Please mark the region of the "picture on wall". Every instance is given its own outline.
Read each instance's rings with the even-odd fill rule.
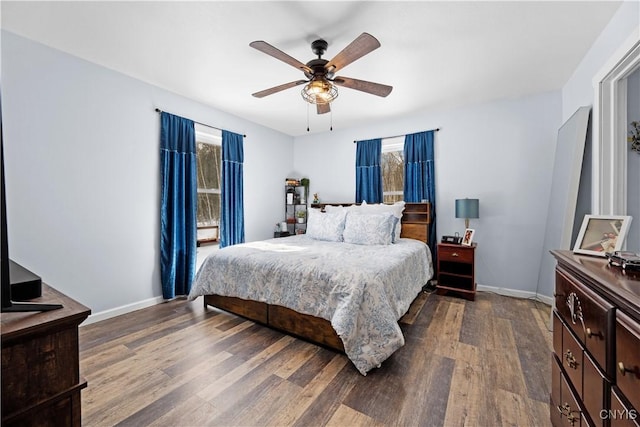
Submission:
[[[585,215],[583,222],[572,252],[577,253],[600,256],[604,257],[606,253],[610,253],[621,249],[627,234],[632,218],[628,216],[586,215]]]

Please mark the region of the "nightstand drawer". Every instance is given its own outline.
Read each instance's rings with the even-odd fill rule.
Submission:
[[[466,247],[461,245],[459,246],[444,246],[440,245],[438,249],[439,249],[438,256],[440,261],[448,261],[466,263],[473,263],[474,254],[472,249]]]

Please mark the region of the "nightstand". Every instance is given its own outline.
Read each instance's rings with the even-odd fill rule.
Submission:
[[[436,289],[438,290],[438,294],[455,293],[465,298],[473,301],[475,298],[476,287],[475,276],[475,254],[476,244],[468,246],[452,244],[440,243],[437,250],[438,264],[438,275]]]
[[[290,236],[291,234],[287,231],[275,231],[274,234],[274,238],[278,238]]]

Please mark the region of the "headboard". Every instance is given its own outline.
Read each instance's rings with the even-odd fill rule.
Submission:
[[[431,207],[430,203],[407,203],[405,205],[401,222],[402,222],[401,237],[406,238],[410,238],[422,241],[428,244],[428,233],[431,215],[430,211]],[[317,204],[311,204],[311,208],[319,208],[324,211],[325,206],[349,206],[357,203],[319,203]]]

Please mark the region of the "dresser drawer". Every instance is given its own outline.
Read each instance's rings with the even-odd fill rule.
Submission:
[[[635,409],[640,409],[640,325],[623,313],[618,311],[616,321],[616,347],[615,351],[616,371],[616,384],[620,390]]]
[[[583,362],[583,389],[581,394],[584,406],[586,411],[592,418],[593,423],[597,426],[604,426],[605,424],[601,415],[606,408],[605,400],[604,396],[608,395],[610,388],[610,384],[601,371],[597,367],[593,360],[589,356],[585,351]]]
[[[557,354],[552,354],[551,361],[551,384],[550,407],[550,417],[552,425],[557,427],[563,424],[562,415],[561,388],[562,377],[561,370],[559,365],[560,363],[556,355]]]
[[[553,347],[554,351],[557,355],[561,355],[563,351],[562,338],[564,326],[556,309],[553,312]]]
[[[440,245],[438,249],[438,257],[439,261],[445,261],[465,263],[473,264],[474,253],[472,249],[464,246],[456,246],[458,247]]]
[[[582,402],[587,413],[594,417],[593,422],[596,426],[605,425],[598,415],[606,407],[604,398],[610,387],[610,383],[595,362],[590,358],[589,354],[582,349],[581,345],[576,339],[560,318],[556,310],[553,314],[553,341],[554,351]]]
[[[561,426],[572,427],[587,426],[589,425],[580,406],[578,405],[577,400],[570,388],[569,384],[559,365],[561,363],[556,356],[552,356],[552,391],[550,401],[550,416],[552,424],[557,427]]]
[[[613,387],[611,395],[611,409],[603,414],[604,417],[610,420],[610,427],[636,427],[640,426],[640,413],[628,405],[619,395],[619,391],[614,388]]]
[[[562,353],[558,354],[563,367],[575,389],[582,398],[583,382],[583,350],[580,343],[575,339],[571,332],[567,328],[563,326],[562,331]]]
[[[609,377],[613,376],[608,365],[607,348],[610,333],[608,325],[612,323],[615,312],[612,305],[582,285],[572,280],[558,268],[556,272],[556,307],[562,318],[575,334],[599,366]]]

